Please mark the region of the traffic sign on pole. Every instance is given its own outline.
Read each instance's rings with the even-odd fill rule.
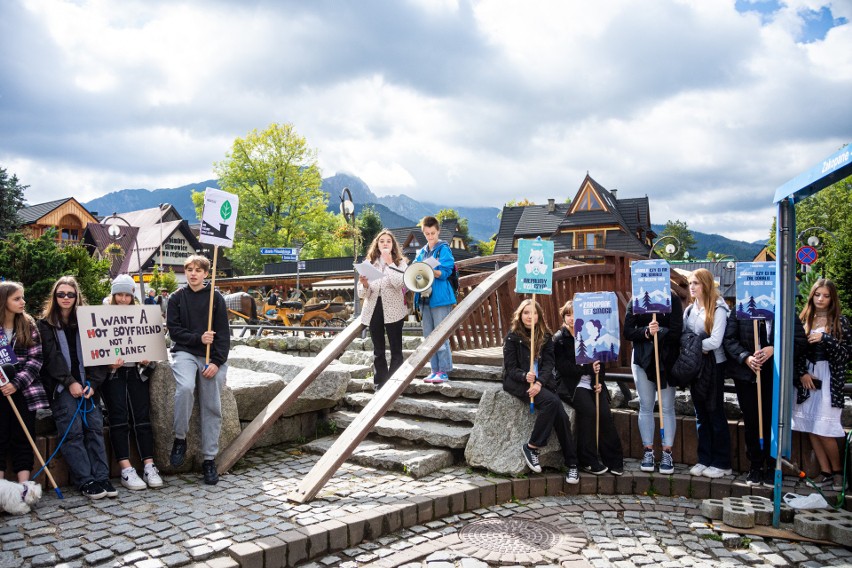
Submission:
[[[814,263],[818,258],[818,251],[813,247],[808,245],[806,246],[802,246],[797,250],[796,255],[797,262],[803,265],[810,265]]]
[[[281,259],[283,261],[298,261],[298,255],[296,254],[282,254]]]

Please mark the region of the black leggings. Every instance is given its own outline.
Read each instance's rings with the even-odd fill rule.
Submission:
[[[388,379],[401,365],[403,361],[402,344],[402,334],[404,322],[404,318],[392,323],[384,323],[384,315],[381,297],[376,299],[376,305],[370,321],[369,328],[371,339],[373,343],[373,351],[375,372],[373,381],[376,386],[382,386]],[[391,356],[390,365],[388,365],[386,355],[385,332],[387,333]]]
[[[108,412],[110,439],[116,461],[126,460],[130,458],[129,440],[130,426],[132,422],[139,454],[143,460],[153,458],[153,437],[149,411],[150,401],[148,380],[143,382],[135,366],[129,367],[121,367],[102,384],[103,399]]]

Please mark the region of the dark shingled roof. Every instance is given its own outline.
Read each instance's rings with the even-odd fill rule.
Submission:
[[[650,226],[649,197],[637,198],[619,199],[587,174],[573,200],[575,200],[588,183],[604,204],[608,211],[579,211],[568,215],[571,205],[567,204],[555,204],[555,211],[548,211],[548,205],[539,205],[504,207],[501,216],[501,223],[497,235],[494,254],[514,253],[514,242],[516,238],[540,236],[553,239],[555,250],[568,250],[573,248],[572,236],[559,231],[618,225],[622,231],[607,231],[606,248],[644,255],[648,254],[649,248],[645,243],[637,238],[637,232],[654,234]]]
[[[69,198],[71,197],[52,201],[25,207],[18,211],[17,215],[22,222],[22,224],[32,224],[73,198]]]

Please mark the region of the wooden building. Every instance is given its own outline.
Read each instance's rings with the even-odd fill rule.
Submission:
[[[25,207],[18,211],[18,216],[22,222],[21,231],[32,238],[40,237],[51,228],[55,228],[57,232],[57,241],[61,244],[79,244],[82,240],[86,226],[91,223],[97,223],[97,219],[74,198],[70,197]]]
[[[651,227],[649,201],[648,197],[618,199],[616,190],[607,190],[587,174],[570,203],[556,203],[556,199],[549,199],[547,205],[539,205],[504,207],[493,254],[517,253],[518,240],[538,238],[553,240],[555,251],[603,249],[627,252],[648,257],[656,234]]]

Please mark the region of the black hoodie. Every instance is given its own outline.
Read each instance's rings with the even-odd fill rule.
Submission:
[[[208,316],[210,296],[210,285],[208,284],[195,293],[189,286],[180,289],[169,297],[167,315],[167,327],[173,344],[171,352],[187,352],[200,357],[206,357],[206,345],[201,342],[201,336],[208,330]],[[227,361],[230,347],[230,332],[225,301],[220,292],[214,291],[214,299],[212,329],[216,334],[210,353],[210,362],[220,367]]]

